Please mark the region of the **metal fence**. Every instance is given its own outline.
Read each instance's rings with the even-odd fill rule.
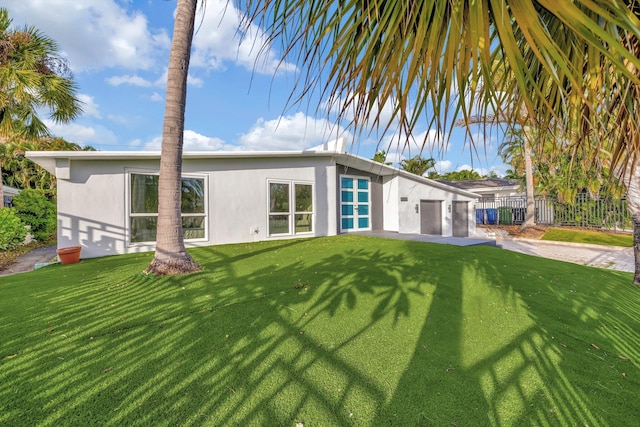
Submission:
[[[617,231],[624,231],[633,229],[630,213],[627,208],[626,200],[597,199],[593,200],[586,194],[579,194],[574,204],[563,204],[554,199],[540,198],[535,198],[535,222],[539,224],[612,230]],[[518,225],[524,222],[526,215],[526,196],[510,196],[495,198],[485,198],[476,203],[476,224],[505,225]]]

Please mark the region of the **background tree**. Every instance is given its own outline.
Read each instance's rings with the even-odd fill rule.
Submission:
[[[454,181],[473,180],[482,179],[483,177],[477,171],[465,169],[466,170],[454,171],[448,172],[442,175],[442,179],[450,181]]]
[[[503,162],[511,166],[511,170],[517,177],[524,177],[525,162],[524,161],[524,148],[523,150],[524,138],[523,131],[519,128],[512,128],[507,129],[504,135],[504,138],[498,149],[498,153]]]
[[[387,159],[387,152],[384,150],[377,150],[372,159],[374,161],[384,164],[388,166],[392,164],[392,162],[389,162],[385,159]]]
[[[44,195],[42,191],[30,189],[25,189],[13,198],[13,209],[16,215],[26,224],[30,226],[29,232],[39,241],[46,241],[52,238],[55,233],[57,221],[56,209],[56,205]]]
[[[64,123],[75,119],[81,113],[80,102],[76,96],[77,88],[66,61],[60,57],[57,44],[33,27],[16,29],[11,26],[12,22],[6,9],[0,7],[0,143],[6,143],[9,137],[31,138],[49,135],[49,130],[40,117],[41,111],[48,111],[51,119],[57,123]],[[4,199],[0,185],[0,200]]]
[[[432,158],[424,158],[418,155],[417,155],[409,159],[403,159],[400,163],[400,167],[404,170],[413,174],[420,176],[424,176],[428,170],[435,166],[435,160]]]
[[[145,271],[148,274],[162,275],[167,274],[184,274],[201,270],[201,268],[185,250],[181,213],[181,181],[184,121],[187,87],[187,80],[196,11],[197,0],[178,0],[175,17],[168,69],[165,110],[162,137],[162,144],[158,186],[159,198],[155,256]]]
[[[69,142],[61,138],[54,138],[46,137],[29,139],[25,138],[14,137],[6,139],[4,143],[0,145],[0,169],[2,173],[2,183],[19,189],[33,189],[40,190],[50,198],[55,198],[56,182],[55,177],[44,169],[25,157],[25,151],[94,151],[93,146],[82,147],[77,144]]]

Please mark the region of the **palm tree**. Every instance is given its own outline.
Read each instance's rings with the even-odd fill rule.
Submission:
[[[408,159],[404,159],[399,163],[402,169],[411,173],[419,176],[423,176],[427,171],[435,166],[435,161],[432,157],[427,159],[417,155],[412,158]]]
[[[168,70],[165,111],[162,136],[162,143],[158,187],[159,194],[156,245],[155,257],[145,271],[148,274],[162,275],[167,274],[184,274],[201,270],[201,268],[186,251],[184,243],[181,214],[181,178],[184,123],[187,79],[194,28],[197,0],[178,0],[175,18]]]
[[[631,213],[634,229],[634,245],[635,265],[634,284],[640,285],[640,169],[637,164],[640,159],[640,141],[638,124],[640,120],[640,26],[640,4],[635,0],[626,0],[618,4],[626,11],[630,26],[606,13],[609,4],[603,4],[602,15],[589,10],[583,15],[592,22],[598,22],[604,31],[605,42],[623,46],[627,50],[614,52],[599,49],[600,42],[593,39],[583,39],[573,26],[564,25],[551,13],[544,11],[540,14],[541,21],[566,53],[569,60],[568,66],[582,72],[576,85],[566,87],[554,85],[539,86],[548,89],[543,93],[550,100],[563,98],[553,117],[539,114],[535,117],[561,136],[555,135],[557,151],[571,150],[569,169],[579,168],[582,161],[596,167],[596,173],[590,172],[585,178],[586,188],[600,186],[598,172],[602,168],[611,170],[609,188],[614,189],[619,182],[625,186],[628,206]],[[542,65],[532,54],[535,48],[525,44],[524,36],[520,35],[520,44],[526,54],[527,67],[534,72]],[[537,144],[544,144],[545,135],[541,134]],[[613,153],[608,160],[608,153]]]
[[[73,121],[81,112],[80,103],[76,95],[77,89],[65,60],[60,57],[58,48],[55,42],[33,27],[17,29],[11,27],[12,22],[6,9],[0,7],[0,143],[5,143],[9,138],[14,136],[31,138],[49,136],[49,130],[38,114],[43,110],[49,110],[51,119],[58,123]],[[3,197],[2,187],[0,184],[0,201]]]
[[[611,63],[607,60],[601,61],[591,77],[589,88],[599,94],[599,83],[609,81],[613,83],[604,89],[608,91],[604,99],[609,114],[604,115],[604,120],[595,122],[599,125],[595,138],[606,143],[610,141],[614,141],[611,166],[614,176],[627,188],[627,203],[632,216],[634,239],[634,251],[635,263],[634,284],[640,285],[640,167],[638,163],[640,159],[640,68],[637,64],[629,63],[626,67],[633,72],[631,77],[619,72],[611,76]],[[640,58],[640,36],[632,31],[618,30],[618,36],[636,58]],[[636,16],[640,16],[640,5],[635,1],[627,0],[628,7]]]
[[[464,170],[448,172],[441,176],[442,179],[449,181],[457,181],[474,180],[483,178],[477,171],[471,170],[466,169]]]
[[[506,117],[511,124],[518,124],[518,116],[526,114],[529,125],[539,129],[559,129],[570,134],[573,127],[586,128],[590,112],[596,111],[604,103],[611,105],[608,90],[624,81],[639,83],[640,60],[625,42],[640,39],[640,22],[635,10],[629,9],[636,1],[584,0],[565,1],[551,0],[448,0],[420,0],[394,1],[350,0],[319,3],[303,0],[244,0],[248,16],[270,31],[273,40],[282,40],[286,54],[295,56],[305,73],[298,79],[300,94],[310,93],[319,85],[322,93],[328,94],[328,103],[340,107],[340,118],[348,118],[357,130],[370,122],[386,133],[397,120],[403,134],[410,138],[416,126],[425,122],[444,134],[459,117],[468,121],[473,115]],[[393,107],[392,117],[384,124],[380,105]],[[640,152],[640,142],[624,145],[633,154]],[[628,135],[634,125],[630,119],[626,128]],[[621,166],[629,164],[627,158],[619,157]],[[510,76],[496,80],[495,75]],[[434,111],[433,115],[427,116],[427,109]],[[537,146],[540,142],[534,139],[531,143]],[[610,72],[597,73],[598,68]],[[600,67],[604,62],[610,68]]]
[[[388,166],[392,164],[392,162],[387,161],[387,152],[384,150],[377,150],[372,159],[374,161]]]

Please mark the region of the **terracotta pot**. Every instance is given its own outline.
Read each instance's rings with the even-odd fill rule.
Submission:
[[[74,247],[59,248],[56,252],[62,264],[73,264],[79,262],[81,249],[81,246],[72,246]]]

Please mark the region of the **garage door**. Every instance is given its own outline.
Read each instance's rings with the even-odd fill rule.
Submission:
[[[420,200],[420,206],[421,234],[442,235],[442,201],[434,200]]]
[[[452,232],[453,236],[458,237],[468,237],[468,202],[454,201],[453,203],[452,222],[453,228]]]

